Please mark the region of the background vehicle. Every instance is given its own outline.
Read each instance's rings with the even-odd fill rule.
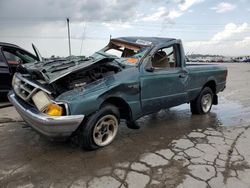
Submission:
[[[1,100],[5,100],[6,95],[11,89],[11,81],[13,76],[16,71],[18,65],[22,64],[29,63],[36,61],[40,60],[39,59],[36,55],[34,55],[18,46],[13,44],[6,43],[0,42],[0,92]]]
[[[85,148],[90,149],[94,149],[105,146],[111,143],[115,137],[118,130],[120,119],[125,119],[129,128],[138,128],[134,122],[139,118],[147,114],[153,113],[165,108],[169,108],[175,106],[185,103],[190,103],[191,110],[193,114],[207,114],[211,109],[212,105],[218,104],[217,93],[224,90],[226,85],[227,69],[222,66],[210,64],[186,64],[184,52],[181,41],[170,38],[140,37],[122,37],[124,38],[111,39],[108,45],[88,58],[71,60],[59,60],[44,62],[32,63],[28,66],[22,65],[19,73],[16,73],[13,79],[13,84],[14,92],[9,94],[9,98],[25,121],[29,123],[32,127],[41,133],[51,138],[62,137],[68,137],[75,133],[79,134],[79,142]]]

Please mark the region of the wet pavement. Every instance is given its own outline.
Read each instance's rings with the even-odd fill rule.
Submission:
[[[211,113],[203,116],[191,115],[189,105],[183,105],[141,118],[137,123],[142,127],[138,130],[127,129],[125,125],[121,124],[118,136],[112,144],[102,149],[95,151],[85,151],[78,148],[69,142],[52,142],[39,135],[25,124],[12,107],[0,109],[0,187],[98,187],[102,188],[123,187],[170,187],[187,188],[218,187],[250,187],[250,105],[250,64],[227,64],[229,71],[227,88],[224,92],[219,94],[219,106],[213,106]]]

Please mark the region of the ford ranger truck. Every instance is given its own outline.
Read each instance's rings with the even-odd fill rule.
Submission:
[[[121,118],[127,121],[128,128],[138,128],[135,122],[139,117],[189,102],[192,114],[208,114],[213,106],[218,104],[218,93],[224,90],[226,86],[227,68],[214,64],[186,64],[184,51],[181,40],[170,38],[144,37],[123,37],[110,40],[107,46],[86,58],[73,57],[48,61],[37,61],[33,63],[23,64],[18,67],[18,71],[14,76],[12,82],[13,89],[8,96],[11,102],[22,117],[29,125],[42,134],[50,138],[67,138],[77,135],[79,144],[86,149],[95,149],[106,146],[112,142],[117,134]]]

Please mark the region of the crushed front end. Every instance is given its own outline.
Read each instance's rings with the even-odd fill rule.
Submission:
[[[14,76],[12,82],[13,91],[10,92],[8,96],[10,101],[15,107],[22,117],[28,124],[39,132],[49,137],[68,137],[77,129],[83,120],[86,114],[79,111],[72,113],[70,110],[70,102],[67,100],[61,100],[63,95],[72,92],[71,97],[77,95],[80,91],[84,91],[94,87],[99,87],[98,83],[102,80],[122,70],[121,67],[116,63],[112,62],[114,59],[101,56],[97,58],[75,59],[67,60],[69,59],[64,59],[53,61],[31,63],[28,65],[23,65],[19,67],[18,71]]]
[[[15,107],[21,116],[29,125],[42,134],[51,138],[56,138],[69,137],[78,127],[84,119],[84,115],[70,115],[67,103],[63,102],[57,102],[53,100],[52,93],[49,89],[43,87],[41,83],[32,81],[28,79],[29,75],[23,75],[19,73],[16,73],[12,81],[13,89],[14,90],[9,93],[8,97],[10,101]]]

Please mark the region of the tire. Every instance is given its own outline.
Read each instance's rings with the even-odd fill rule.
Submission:
[[[214,95],[210,87],[204,87],[197,98],[193,101],[191,101],[190,106],[192,114],[205,114],[209,113],[212,107],[213,101],[213,97]]]
[[[120,116],[118,108],[112,105],[108,104],[106,104],[106,105],[100,108],[100,110],[95,113],[87,118],[87,120],[83,125],[82,130],[80,133],[80,146],[85,149],[90,150],[94,150],[108,145],[113,141],[117,134],[120,121]]]

